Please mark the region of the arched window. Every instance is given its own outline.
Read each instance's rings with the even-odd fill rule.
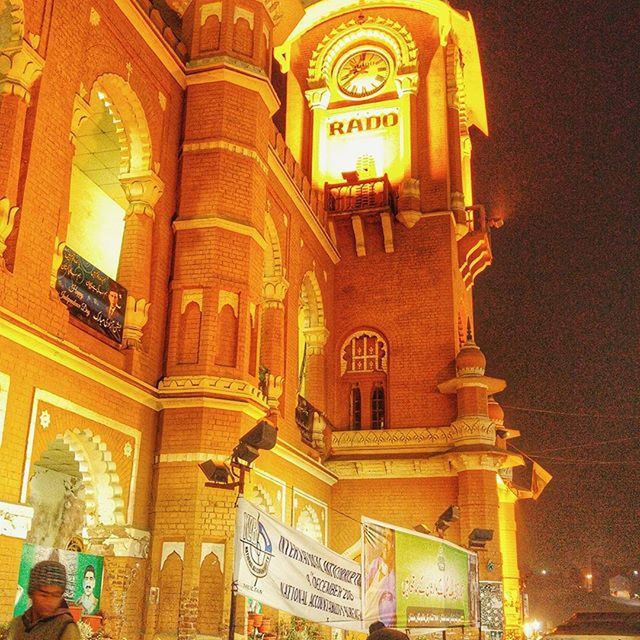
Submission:
[[[385,425],[385,392],[384,387],[380,384],[376,384],[373,388],[371,399],[371,425],[372,429],[382,429]]]
[[[119,179],[123,149],[126,144],[123,128],[111,102],[103,91],[97,90],[92,93],[88,114],[76,132],[75,141],[76,150],[73,161],[69,198],[70,217],[66,240],[69,247],[113,279],[117,280],[126,213],[128,202]]]
[[[350,427],[354,430],[359,430],[362,425],[362,417],[361,394],[360,387],[356,384],[351,388],[350,405]]]
[[[386,404],[386,392],[388,361],[388,346],[385,338],[376,330],[366,329],[352,333],[342,344],[340,352],[341,387],[339,392],[341,407],[336,417],[337,423],[354,430],[363,429],[381,429],[387,427]]]

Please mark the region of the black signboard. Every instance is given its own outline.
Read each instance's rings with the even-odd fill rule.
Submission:
[[[68,307],[70,314],[111,340],[121,344],[123,335],[124,315],[126,307],[127,290],[68,247],[64,247],[62,262],[57,272],[56,287],[61,301]]]

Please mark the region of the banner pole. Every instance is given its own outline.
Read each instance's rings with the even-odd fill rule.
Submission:
[[[228,640],[235,640],[235,634],[236,612],[238,585],[237,576],[233,575],[232,577],[231,594],[229,620],[229,627]],[[238,491],[238,497],[243,497],[244,493],[245,467],[241,464],[237,466],[239,470]],[[237,500],[236,498],[235,508],[237,509]]]

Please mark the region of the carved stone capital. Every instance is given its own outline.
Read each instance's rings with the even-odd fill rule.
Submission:
[[[459,446],[476,445],[480,444],[494,446],[496,437],[495,428],[495,423],[488,417],[479,416],[477,417],[456,419],[449,428],[449,438],[454,446]]]
[[[405,94],[413,95],[417,94],[418,86],[418,73],[416,72],[398,75],[395,79],[395,82],[398,95],[400,97]]]
[[[283,302],[290,283],[282,276],[270,276],[263,279],[263,308],[283,308]]]
[[[120,177],[120,183],[129,202],[126,217],[137,214],[149,216],[153,220],[155,216],[154,207],[164,191],[164,182],[152,171],[142,172],[144,173],[132,174],[125,174]]]
[[[411,228],[422,218],[420,200],[420,183],[419,179],[413,178],[408,178],[400,185],[399,192],[397,220],[407,228]]]
[[[310,110],[321,109],[327,109],[330,99],[330,92],[328,87],[320,87],[314,88],[305,91],[305,96],[307,99]]]
[[[26,505],[0,502],[0,536],[4,536],[22,539],[26,539],[28,533],[31,527],[33,516],[33,508]]]
[[[324,346],[325,346],[330,332],[324,327],[312,327],[310,328],[303,329],[303,333],[307,347],[307,353],[310,355],[324,355]]]
[[[127,299],[123,332],[123,341],[126,347],[141,348],[142,331],[148,320],[148,314],[151,303],[143,299],[138,299],[128,294]]]
[[[89,551],[104,556],[147,558],[150,541],[150,535],[148,531],[122,526],[113,526],[99,526],[90,528],[88,532],[89,538]]]
[[[8,197],[2,197],[0,200],[0,266],[4,266],[4,260],[3,255],[6,248],[6,241],[13,229],[16,217],[20,207],[12,206]]]
[[[276,410],[279,405],[279,401],[284,389],[284,377],[282,376],[269,373],[267,376],[267,401],[269,406],[272,410]]]
[[[40,56],[24,39],[19,45],[0,50],[0,95],[16,95],[29,104],[31,96],[31,88],[42,72],[44,61]]]
[[[451,453],[446,456],[451,468],[458,473],[464,471],[475,471],[480,470],[496,472],[503,468],[509,456],[506,451],[503,453],[495,451],[493,452],[467,452]]]

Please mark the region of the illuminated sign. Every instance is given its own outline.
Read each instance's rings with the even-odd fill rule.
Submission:
[[[399,115],[395,112],[388,112],[383,114],[373,114],[366,117],[354,117],[347,120],[335,120],[328,123],[329,131],[329,136],[349,134],[388,128],[397,126],[399,122]]]
[[[377,620],[396,628],[444,628],[476,625],[479,616],[478,569],[476,554],[440,538],[421,534],[363,517],[362,522],[363,548],[362,561],[363,571],[364,617],[365,627]]]

